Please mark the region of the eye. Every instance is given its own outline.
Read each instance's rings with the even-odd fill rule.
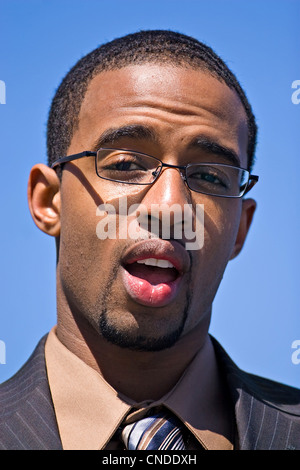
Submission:
[[[125,155],[121,154],[112,155],[107,157],[102,161],[100,162],[99,166],[102,172],[140,172],[147,171],[147,167],[139,158],[132,154]]]
[[[214,175],[208,173],[204,173],[202,172],[193,176],[197,178],[199,178],[207,182],[214,184],[222,184],[222,182]]]
[[[99,166],[104,170],[121,171],[121,172],[132,171],[148,171],[147,165],[147,161],[141,156],[137,154],[131,153],[126,153],[114,152],[99,162]]]
[[[154,176],[153,172],[159,167],[160,161],[154,157],[132,151],[120,150],[103,149],[99,151],[97,157],[97,175],[109,180],[114,181],[133,184],[152,184]]]
[[[127,171],[146,170],[141,165],[136,162],[129,160],[124,160],[126,159],[123,160],[113,164],[111,164],[109,168],[113,170],[114,169],[118,171]]]
[[[196,167],[190,172],[189,177],[193,179],[197,184],[221,185],[224,187],[228,187],[229,182],[227,176],[221,172],[216,170],[215,168],[205,167],[198,168]]]
[[[128,152],[121,152],[118,151],[111,153],[103,158],[98,160],[97,167],[98,175],[110,180],[134,184],[149,184],[153,176],[150,174],[157,164],[156,160],[151,157],[148,157],[144,155]]]

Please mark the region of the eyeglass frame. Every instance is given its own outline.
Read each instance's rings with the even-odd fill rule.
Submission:
[[[183,166],[164,163],[158,158],[141,152],[137,152],[129,149],[107,148],[99,148],[96,152],[90,151],[85,151],[75,154],[58,158],[51,164],[51,168],[53,169],[60,165],[85,157],[95,157],[95,170],[98,177],[105,180],[123,184],[141,185],[152,185],[157,180],[161,173],[163,168],[168,168],[184,170],[185,174],[183,174],[181,170],[180,173],[185,183],[190,190],[200,194],[204,194],[212,197],[237,198],[241,198],[250,191],[259,180],[259,176],[251,174],[249,170],[232,165],[211,162],[212,165],[219,165],[246,171],[248,174],[248,180],[245,184],[245,188],[242,194],[234,196],[211,194],[193,189],[189,186],[186,174],[186,169],[190,166],[196,165],[201,163],[190,163]],[[125,182],[117,180],[109,179],[99,175],[97,168],[97,155],[100,150],[110,150],[131,152],[150,157],[161,163],[160,170],[152,182],[148,183]],[[208,163],[203,162],[203,166]]]

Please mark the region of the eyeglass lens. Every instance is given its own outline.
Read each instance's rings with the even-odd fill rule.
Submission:
[[[154,157],[129,151],[116,149],[100,149],[97,153],[97,173],[99,177],[112,181],[123,183],[141,185],[145,185],[153,183],[161,171],[162,165],[160,161]],[[186,180],[190,189],[197,192],[212,195],[232,197],[236,197],[240,196],[245,188],[249,178],[249,171],[223,164],[200,163],[188,165],[186,169]]]

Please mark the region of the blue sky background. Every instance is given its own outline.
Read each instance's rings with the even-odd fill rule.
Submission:
[[[0,364],[0,383],[8,378],[23,364],[39,340],[56,322],[55,279],[55,253],[54,240],[38,230],[33,223],[27,205],[26,187],[30,168],[36,163],[46,161],[45,131],[49,104],[62,77],[78,59],[102,43],[122,35],[142,29],[171,29],[194,36],[214,48],[237,75],[252,104],[260,128],[255,173],[260,175],[260,181],[251,194],[258,201],[258,210],[243,252],[229,265],[214,304],[211,332],[221,343],[239,366],[249,371],[295,386],[300,386],[300,366],[292,363],[292,341],[300,340],[299,261],[300,226],[299,222],[300,196],[300,106],[292,103],[292,82],[300,79],[300,27],[300,0],[141,0],[0,0],[0,79],[6,83],[6,105],[0,104],[1,213],[0,338],[6,344],[6,364]]]

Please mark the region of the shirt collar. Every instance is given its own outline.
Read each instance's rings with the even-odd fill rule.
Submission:
[[[91,450],[104,449],[119,426],[130,412],[137,409],[142,411],[153,406],[165,406],[181,419],[194,435],[199,442],[207,449],[220,449],[228,450],[233,448],[229,435],[228,414],[227,403],[223,402],[222,388],[212,345],[209,339],[197,354],[188,368],[172,390],[158,401],[137,403],[122,395],[109,385],[102,376],[66,348],[58,339],[55,326],[49,333],[45,347],[47,373],[62,444],[65,450]]]

